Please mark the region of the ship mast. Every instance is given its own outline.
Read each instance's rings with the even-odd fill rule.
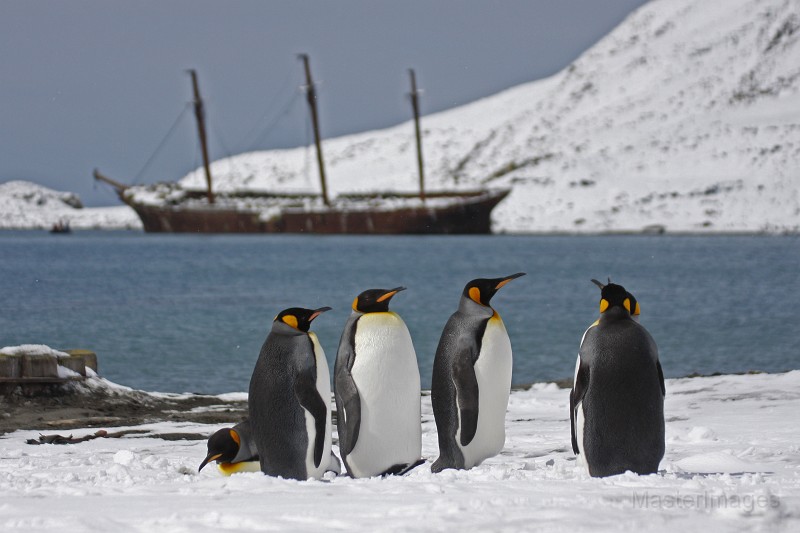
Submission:
[[[309,58],[307,54],[299,54],[298,57],[303,61],[304,65],[306,80],[306,93],[311,112],[312,125],[315,141],[321,185],[322,198],[325,205],[330,206],[328,195],[323,157],[316,104],[316,93],[315,86],[312,79],[309,63]]]
[[[207,144],[207,140],[205,126],[205,118],[204,105],[200,95],[198,82],[196,72],[193,68],[189,70],[192,80],[194,98],[193,102],[195,115],[197,120],[198,132],[203,160],[207,185],[207,196],[209,204],[214,204],[215,200],[212,188],[212,181]]]
[[[424,171],[420,125],[419,118],[419,106],[418,97],[419,93],[417,89],[415,73],[414,69],[409,69],[411,84],[411,91],[410,95],[414,117],[417,153],[419,179],[420,195],[420,200],[424,203],[426,199],[425,190]]]

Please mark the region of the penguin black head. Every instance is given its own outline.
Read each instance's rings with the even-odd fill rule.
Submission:
[[[207,445],[208,451],[207,455],[198,468],[198,472],[202,470],[209,462],[214,461],[221,463],[225,462],[229,463],[234,459],[239,451],[240,445],[240,438],[237,432],[231,428],[224,428],[214,433],[209,439]]]
[[[626,308],[632,316],[638,320],[641,311],[640,306],[636,298],[629,292],[623,288],[623,291],[625,291],[626,297],[629,301],[626,307],[625,300],[622,300],[622,306]],[[601,309],[600,312],[603,313],[611,306],[611,300],[606,299],[603,292],[607,286],[608,287],[612,286],[621,288],[621,286],[613,284],[609,277],[608,284],[603,284],[595,279],[590,280],[601,289],[601,301],[600,305]],[[607,303],[604,308],[604,299]]]
[[[393,289],[372,289],[364,291],[354,299],[352,306],[353,310],[364,313],[384,312],[388,312],[389,301],[397,293],[407,289],[404,287],[398,287]]]
[[[282,322],[302,332],[308,332],[312,321],[321,314],[332,309],[329,307],[323,307],[315,310],[300,308],[290,308],[282,311],[275,317],[274,322]]]
[[[491,298],[495,295],[497,291],[512,280],[525,275],[525,273],[517,273],[506,277],[489,279],[483,278],[474,279],[466,285],[463,292],[463,296],[472,300],[480,305],[489,306]]]

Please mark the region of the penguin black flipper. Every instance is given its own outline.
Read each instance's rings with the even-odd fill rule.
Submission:
[[[335,380],[337,403],[339,437],[340,453],[344,456],[349,455],[355,447],[359,436],[361,413],[361,400],[356,386],[349,369],[345,368],[336,373]]]
[[[309,366],[298,373],[295,380],[294,389],[295,394],[301,406],[309,412],[314,419],[315,425],[314,462],[316,468],[320,466],[322,458],[325,440],[327,417],[327,411],[325,402],[319,393],[316,387],[316,370],[314,366]]]
[[[361,422],[361,401],[357,387],[351,373],[355,360],[355,352],[354,348],[357,319],[348,321],[343,332],[343,338],[347,335],[347,342],[340,342],[339,351],[337,355],[334,371],[334,386],[337,409],[337,426],[339,437],[339,444],[340,452],[346,465],[346,458],[355,447],[358,440]]]
[[[456,386],[457,398],[461,424],[460,442],[462,446],[467,446],[472,440],[476,434],[478,421],[479,408],[478,394],[479,396],[479,389],[476,376],[473,365],[466,363],[457,364],[454,369],[454,381]]]
[[[577,456],[580,453],[578,443],[576,413],[577,406],[583,399],[588,388],[589,378],[589,366],[582,363],[579,366],[574,385],[570,395],[570,410],[571,432],[572,447],[573,451]]]
[[[666,394],[664,378],[662,368],[660,364],[660,361],[656,361],[657,368],[662,394],[665,397]]]
[[[453,380],[455,385],[457,402],[460,420],[460,444],[465,447],[474,439],[477,429],[479,410],[479,388],[475,371],[474,365],[480,351],[477,342],[469,343],[463,342],[458,350],[460,353],[453,367]]]

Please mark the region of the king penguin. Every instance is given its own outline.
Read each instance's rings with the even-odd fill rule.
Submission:
[[[510,340],[500,315],[490,305],[490,301],[498,290],[525,273],[517,273],[503,278],[471,280],[464,288],[458,309],[448,320],[441,336],[435,356],[432,377],[431,399],[438,435],[440,457],[431,466],[432,472],[439,472],[447,468],[468,469],[497,454],[502,450],[505,440],[505,418],[510,390],[512,370],[512,352]]]
[[[249,420],[244,420],[231,428],[223,428],[214,433],[207,442],[207,455],[198,469],[199,473],[210,461],[216,461],[219,472],[226,477],[240,472],[257,472],[261,471],[259,458],[256,446],[252,436]],[[337,457],[332,452],[328,469],[338,475],[341,471],[341,466]]]
[[[278,314],[262,347],[251,378],[249,390],[249,416],[253,437],[259,456],[261,471],[268,475],[301,480],[321,477],[327,469],[331,455],[330,375],[324,353],[315,334],[309,330],[312,321],[330,307],[315,310],[296,308],[287,309]]]
[[[249,421],[245,420],[233,427],[220,429],[209,438],[207,445],[208,453],[198,469],[200,472],[210,461],[216,461],[219,471],[226,476],[239,472],[260,472],[260,465],[256,446],[253,440],[252,433]]]
[[[403,287],[388,290],[373,289],[362,292],[353,302],[353,311],[345,325],[338,349],[334,372],[334,390],[337,409],[337,423],[340,453],[347,472],[355,478],[392,474],[402,474],[421,463],[421,406],[420,377],[416,355],[408,329],[400,316],[389,310],[389,302]]]
[[[612,283],[604,284],[591,280],[601,288],[600,318],[585,331],[581,342],[570,399],[570,415],[573,450],[593,477],[604,477],[623,473],[628,470],[640,474],[656,473],[665,451],[665,425],[663,407],[665,392],[664,380],[656,343],[646,329],[637,322],[640,308],[635,298],[624,287]]]

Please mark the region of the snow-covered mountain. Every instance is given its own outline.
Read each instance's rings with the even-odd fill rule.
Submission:
[[[67,223],[74,229],[140,229],[142,225],[135,212],[129,206],[93,208],[84,208],[78,196],[73,193],[56,191],[33,183],[22,181],[11,181],[0,184],[0,229],[49,229],[58,222]]]
[[[458,108],[423,117],[424,149],[429,189],[513,187],[513,194],[494,211],[495,230],[511,232],[576,232],[639,231],[654,224],[670,231],[704,232],[765,231],[800,231],[800,199],[798,192],[800,145],[800,0],[729,0],[705,3],[695,0],[655,0],[641,8],[564,70],[549,78],[519,86]],[[324,148],[330,192],[416,189],[413,128],[410,122],[395,127],[325,140]],[[319,190],[315,159],[303,148],[245,153],[212,164],[218,190],[261,189],[276,191]],[[181,181],[186,188],[203,188],[203,177],[199,169]]]

